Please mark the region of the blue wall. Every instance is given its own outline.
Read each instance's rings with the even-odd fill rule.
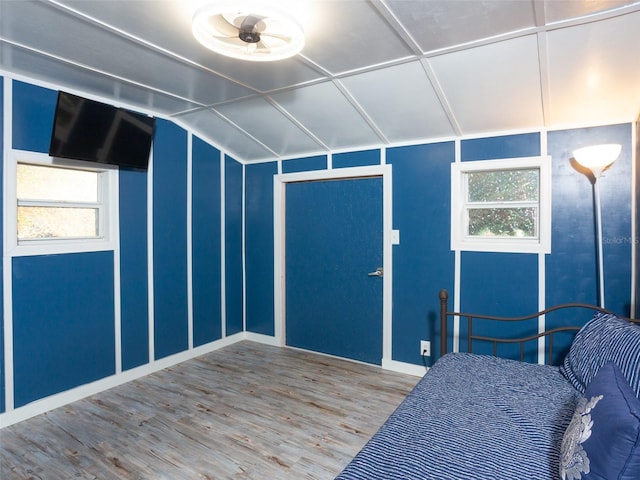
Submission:
[[[1,287],[12,292],[14,343],[14,400],[15,407],[117,373],[114,297],[120,295],[122,370],[128,370],[188,349],[190,282],[192,287],[194,347],[223,337],[223,323],[227,335],[246,330],[270,336],[274,333],[273,292],[273,176],[277,171],[277,162],[243,166],[239,162],[194,136],[192,144],[192,219],[188,219],[188,132],[170,122],[160,120],[154,141],[153,178],[144,172],[123,170],[119,173],[120,243],[119,266],[112,251],[12,258],[11,285]],[[631,249],[632,127],[628,124],[459,141],[461,161],[539,155],[543,134],[552,160],[552,251],[549,255],[460,252],[460,272],[455,272],[455,255],[450,249],[450,164],[455,161],[455,142],[388,148],[384,157],[393,170],[393,228],[400,231],[400,244],[394,247],[392,359],[419,365],[418,340],[431,339],[437,354],[438,291],[444,287],[452,294],[458,274],[461,309],[509,314],[533,311],[543,295],[547,305],[568,301],[596,302],[594,234],[592,192],[588,179],[570,166],[571,150],[592,143],[614,142],[623,144],[621,156],[600,180],[604,229],[607,308],[629,314],[631,282]],[[13,82],[12,148],[47,153],[57,92],[21,82]],[[380,164],[380,149],[366,151],[336,153],[330,158],[333,168]],[[327,155],[282,161],[282,173],[327,169]],[[149,284],[153,287],[154,338],[149,340]],[[4,354],[1,362],[0,413],[7,409],[4,386]],[[587,318],[548,317],[548,324],[573,323]],[[152,221],[153,259],[149,266],[147,222]],[[188,279],[188,247],[193,254],[193,277]],[[114,272],[119,272],[120,290],[116,293]],[[188,224],[192,223],[192,245],[188,246]],[[153,211],[149,210],[147,198],[151,188]],[[149,344],[154,345],[155,357],[150,359]],[[225,270],[221,272],[223,249]]]
[[[51,255],[13,258],[12,267],[14,406],[20,406],[35,400],[115,373],[114,286],[113,251],[64,255]],[[13,148],[47,153],[57,92],[14,81],[13,98]]]
[[[153,262],[155,338],[155,359],[161,358],[186,350],[188,346],[187,254],[187,132],[168,121],[157,121],[153,155]]]
[[[247,299],[246,314],[247,331],[268,335],[274,335],[274,257],[264,253],[274,251],[273,212],[273,177],[277,172],[277,162],[271,162],[245,166],[245,193],[246,241],[245,255],[246,261],[246,295]]]
[[[220,151],[195,137],[193,141],[192,152],[192,215],[193,313],[194,345],[198,346],[222,337],[221,308],[221,200]]]
[[[12,137],[12,148],[16,149],[43,153],[47,153],[49,147],[57,96],[57,92],[22,82],[14,81],[13,86]]]
[[[390,148],[386,152],[386,162],[393,166],[393,228],[400,231],[400,244],[393,247],[393,282],[392,359],[403,362],[421,364],[417,343],[422,339],[431,340],[435,356],[439,355],[438,291],[444,287],[450,294],[449,308],[454,308],[454,282],[458,274],[461,310],[508,316],[537,312],[539,303],[550,305],[573,301],[596,303],[594,230],[591,186],[586,177],[570,167],[571,151],[580,146],[608,142],[622,143],[623,151],[614,165],[601,179],[605,245],[606,306],[624,315],[629,315],[631,284],[631,124],[582,129],[488,137],[460,141],[460,161],[470,161],[539,156],[545,139],[552,159],[552,253],[547,255],[476,252],[460,252],[460,270],[455,272],[455,256],[450,247],[450,164],[455,161],[455,143],[451,142]],[[333,168],[379,164],[379,150],[333,154]],[[322,155],[307,158],[283,161],[282,173],[326,169],[328,164]],[[547,326],[584,323],[591,316],[588,312],[573,317],[548,315]],[[527,327],[507,327],[498,325],[475,330],[475,334],[493,334],[505,330],[515,335]],[[536,341],[526,349],[526,359],[536,360],[537,345]],[[260,280],[248,269],[247,282],[255,291]],[[561,338],[556,340],[556,362],[566,345]],[[247,311],[259,308],[253,294],[247,298]],[[261,201],[266,204],[272,202],[272,191],[266,188]],[[501,353],[517,357],[519,350],[507,348]],[[476,344],[473,351],[488,352],[486,348]],[[270,296],[273,287],[270,283],[264,286]],[[247,232],[255,219],[248,217]],[[260,214],[260,222],[271,222],[264,219],[265,211]],[[251,203],[260,203],[253,192]],[[461,325],[461,335],[466,334],[466,327]]]
[[[480,252],[461,252],[460,293],[460,311],[489,313],[500,316],[523,315],[538,311],[538,254],[515,254]],[[465,140],[461,142],[461,161],[471,161],[537,156],[541,154],[539,133]],[[501,323],[474,329],[474,334],[491,335],[498,336],[505,327]],[[489,345],[476,345],[473,350],[480,353],[490,353]],[[466,348],[464,337],[467,332],[466,324],[461,324],[461,347]],[[518,330],[535,328],[536,322],[531,325],[522,325]],[[513,327],[508,328],[515,336],[521,333]],[[508,356],[510,348],[501,353]],[[534,343],[533,348],[538,348]]]
[[[148,209],[147,194],[148,196],[147,173],[140,171],[121,169],[119,173],[120,256],[121,333],[122,341],[122,369],[127,370],[149,362],[148,259],[148,242],[147,237]]]
[[[332,155],[332,164],[334,168],[340,168],[364,166],[376,165],[380,164],[380,152],[380,149],[371,150],[352,152],[345,152]]]
[[[393,167],[393,228],[400,231],[400,244],[393,247],[393,312],[392,351],[394,360],[412,363],[421,363],[418,346],[419,339],[434,339],[440,334],[437,319],[439,314],[438,291],[443,288],[453,291],[454,256],[450,249],[450,167],[455,158],[454,142],[442,143],[394,148],[387,151],[386,161]],[[437,342],[432,342],[433,356],[439,352]]]
[[[145,366],[154,360],[188,350],[189,308],[187,189],[188,132],[168,121],[158,120],[154,141],[151,179],[147,172],[124,169],[119,170],[119,265],[113,251],[12,257],[12,295],[14,402],[16,408],[39,399],[118,374],[118,362],[123,371]],[[193,335],[193,346],[204,345],[221,338],[222,325],[221,308],[221,194],[220,151],[193,136],[192,149],[192,185]],[[56,100],[56,91],[22,82],[12,81],[12,148],[47,154]],[[242,166],[233,160],[226,201],[230,205],[236,232],[241,232]],[[0,412],[6,412],[4,344],[0,343]],[[154,336],[150,339],[149,282],[153,285]],[[241,329],[242,303],[235,301],[236,315],[232,330]],[[153,221],[152,241],[154,258],[149,266],[148,221]],[[241,235],[236,234],[230,251],[241,258]],[[116,292],[120,298],[120,338],[116,336]],[[0,151],[3,146],[4,116],[0,114]],[[243,270],[233,264],[236,281]],[[149,210],[148,195],[151,187],[153,210]],[[0,87],[0,106],[4,103],[4,89]],[[232,291],[241,293],[241,279]],[[117,272],[119,276],[119,292],[115,290]],[[150,358],[149,344],[155,351],[154,358]],[[0,77],[0,86],[9,80]],[[151,266],[154,277],[148,277]]]
[[[114,374],[115,366],[113,251],[77,254],[19,257],[13,258],[13,296],[15,407],[22,406],[34,400],[53,394]]]
[[[510,135],[475,139],[463,140],[461,143],[461,161],[487,160],[535,156],[540,155],[540,133],[530,133],[526,134]]]
[[[282,162],[282,173],[289,173],[327,169],[327,157],[323,155],[317,156],[286,160]]]
[[[599,179],[603,217],[603,239],[605,274],[605,304],[607,308],[624,315],[629,315],[631,283],[631,216],[632,164],[631,125],[624,124],[612,126],[548,132],[548,148],[553,160],[553,207],[552,253],[547,256],[546,266],[547,272],[546,292],[548,304],[555,304],[570,299],[593,304],[597,302],[596,268],[595,255],[596,250],[592,186],[588,178],[574,169],[570,162],[573,150],[578,147],[601,143],[620,143],[623,147],[619,158]]]

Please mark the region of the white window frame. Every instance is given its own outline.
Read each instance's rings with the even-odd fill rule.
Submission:
[[[114,166],[52,157],[47,154],[17,150],[10,150],[5,168],[5,193],[4,197],[5,207],[5,221],[4,225],[5,239],[5,253],[11,256],[19,256],[97,251],[115,250],[118,232],[118,168]],[[29,239],[18,240],[17,227],[17,212],[18,208],[17,187],[17,166],[20,163],[90,171],[99,173],[99,236],[84,238],[63,238]]]
[[[526,157],[492,160],[458,162],[451,164],[451,249],[455,251],[473,251],[519,253],[551,253],[551,156],[540,156],[538,157]],[[539,186],[537,238],[499,237],[491,237],[471,236],[467,235],[468,217],[466,203],[467,191],[465,181],[466,173],[495,171],[518,170],[525,169],[539,169]]]

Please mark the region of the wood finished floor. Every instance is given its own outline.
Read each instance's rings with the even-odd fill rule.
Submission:
[[[1,480],[26,479],[56,480],[61,479],[333,479],[384,421],[417,382],[417,377],[383,371],[379,368],[291,349],[272,347],[249,342],[241,342],[0,430],[0,476]]]

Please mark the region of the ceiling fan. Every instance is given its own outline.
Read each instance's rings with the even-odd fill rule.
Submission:
[[[233,58],[254,61],[272,61],[290,57],[298,53],[304,46],[304,34],[301,24],[290,11],[283,9],[277,2],[233,1],[226,0],[211,2],[200,8],[193,17],[192,31],[198,41],[211,50]]]

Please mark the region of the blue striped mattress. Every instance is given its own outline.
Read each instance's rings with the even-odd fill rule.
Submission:
[[[561,374],[558,368],[466,353],[450,353],[439,359],[396,410],[336,479],[341,480],[427,480],[558,479],[559,452],[563,434],[570,421],[580,394]]]

